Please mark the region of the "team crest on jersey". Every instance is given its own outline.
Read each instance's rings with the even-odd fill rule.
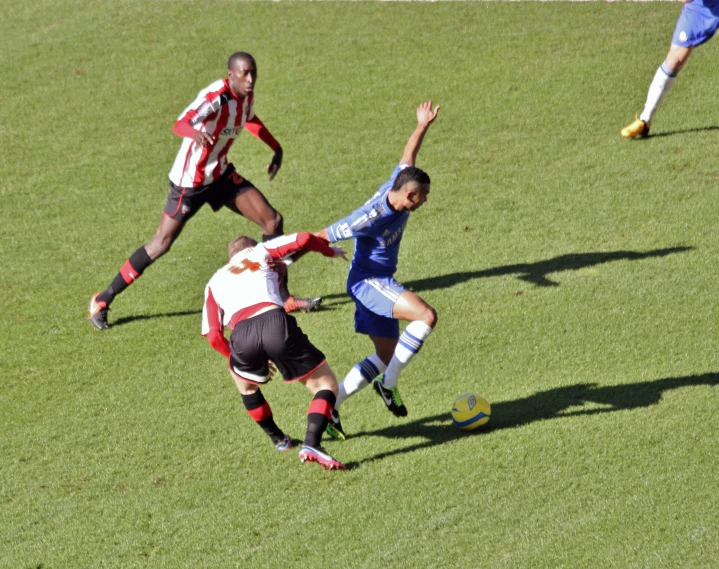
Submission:
[[[680,41],[685,42],[687,41],[687,34],[685,31],[681,31],[679,35],[679,37]]]

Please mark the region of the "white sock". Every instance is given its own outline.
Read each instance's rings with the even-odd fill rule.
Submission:
[[[400,337],[393,356],[386,370],[384,377],[383,385],[388,388],[397,386],[398,377],[403,368],[407,365],[415,354],[418,353],[422,346],[424,341],[432,331],[432,328],[428,326],[422,321],[414,321],[409,323],[403,332]]]
[[[387,367],[377,354],[373,354],[354,366],[340,384],[338,396],[335,405],[336,410],[345,399],[366,387],[379,375],[385,371]]]
[[[647,123],[651,123],[653,117],[660,105],[664,97],[676,78],[678,71],[671,71],[664,62],[657,70],[649,89],[644,109],[639,118]]]

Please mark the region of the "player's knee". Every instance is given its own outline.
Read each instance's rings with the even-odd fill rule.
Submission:
[[[665,61],[665,64],[668,69],[675,73],[679,72],[688,60],[691,50],[686,48],[676,48],[672,47],[669,52]]]
[[[265,220],[262,225],[262,230],[264,235],[281,235],[284,233],[283,224],[283,219],[282,215],[278,212],[273,210],[273,214]]]
[[[329,390],[337,397],[339,393],[339,387],[336,381],[336,380],[333,381],[328,383],[326,387],[324,388]]]
[[[310,376],[305,383],[306,387],[315,395],[318,391],[327,390],[332,391],[336,397],[339,393],[336,378],[329,366],[323,366]]]
[[[421,319],[425,324],[431,328],[433,328],[436,326],[438,318],[436,310],[428,304],[425,308],[423,315]]]
[[[259,390],[259,386],[254,384],[249,383],[244,381],[239,381],[241,382],[236,382],[238,389],[242,395],[251,395],[255,393]]]

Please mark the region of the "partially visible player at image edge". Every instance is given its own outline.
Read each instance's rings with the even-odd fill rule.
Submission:
[[[430,177],[422,170],[415,167],[416,157],[426,132],[437,116],[439,105],[433,110],[431,101],[426,101],[416,109],[417,125],[407,142],[401,159],[391,176],[363,206],[316,234],[333,242],[353,238],[356,242],[347,282],[347,292],[355,303],[355,332],[369,336],[376,351],[355,365],[340,384],[338,398],[327,432],[335,438],[344,439],[345,436],[337,410],[345,399],[372,383],[375,390],[389,410],[397,417],[407,416],[407,410],[402,400],[397,386],[399,374],[419,351],[437,323],[437,312],[418,295],[406,289],[392,277],[397,269],[399,248],[410,213],[417,210],[427,201],[430,190]],[[399,320],[410,321],[400,336]]]
[[[307,428],[299,456],[301,462],[317,462],[326,470],[345,469],[344,465],[332,457],[321,445],[321,439],[333,411],[338,391],[337,381],[322,352],[313,345],[298,326],[294,317],[285,311],[279,292],[279,272],[284,272],[283,258],[299,251],[316,251],[328,257],[346,257],[341,247],[330,247],[327,241],[305,232],[275,238],[262,244],[247,236],[236,237],[228,246],[229,262],[216,272],[206,286],[202,322],[202,333],[214,349],[228,359],[230,371],[249,415],[262,429],[280,452],[292,447],[291,439],[275,423],[272,412],[259,387],[270,381],[273,366],[277,368],[286,382],[303,383],[313,395],[307,414]],[[227,326],[232,330],[229,342],[223,334]]]
[[[719,0],[681,0],[684,4],[676,25],[668,54],[665,60],[657,70],[648,91],[646,102],[642,113],[631,123],[621,130],[621,136],[631,139],[648,136],[653,118],[668,91],[674,82],[679,72],[683,68],[694,48],[699,46],[711,39],[719,26]]]
[[[207,202],[215,212],[224,206],[254,222],[261,228],[264,241],[283,234],[283,218],[253,184],[238,173],[227,157],[230,148],[244,128],[270,147],[275,152],[267,170],[271,181],[282,164],[283,148],[253,111],[257,74],[257,68],[254,58],[246,52],[236,52],[228,59],[227,79],[219,79],[201,91],[193,102],[184,110],[173,127],[173,133],[184,138],[169,175],[170,191],[154,237],[150,242],[136,250],[122,266],[110,285],[103,291],[92,296],[89,303],[89,314],[92,325],[101,330],[108,328],[107,313],[113,299],[135,281],[156,260],[168,251],[181,232],[186,222]],[[287,311],[309,310],[321,304],[321,298],[305,299],[291,297],[284,281],[282,291],[283,301]]]

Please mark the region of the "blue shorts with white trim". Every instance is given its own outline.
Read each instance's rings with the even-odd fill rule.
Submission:
[[[391,277],[379,277],[377,278],[368,278],[352,283],[348,283],[348,293],[354,301],[356,306],[355,317],[355,332],[387,338],[399,338],[399,321],[392,317],[393,308],[396,301],[406,289],[400,283]]]
[[[684,5],[677,22],[671,43],[682,47],[699,46],[712,38],[719,26],[719,4],[707,6],[703,3],[695,0]]]

